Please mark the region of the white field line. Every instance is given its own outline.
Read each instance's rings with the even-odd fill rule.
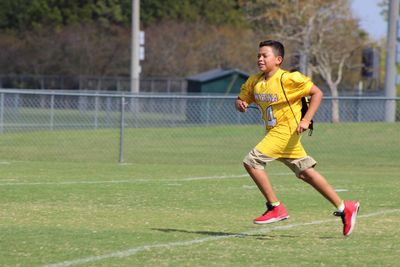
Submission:
[[[247,177],[251,177],[247,174],[239,174],[237,175],[230,175],[214,176],[194,177],[190,177],[178,179],[139,179],[123,180],[119,180],[87,181],[76,181],[54,182],[3,182],[2,183],[0,179],[0,186],[21,186],[44,185],[59,185],[92,184],[114,184],[133,183],[156,182],[180,182],[202,180],[225,179],[235,179]],[[273,176],[280,176],[293,175],[293,173],[288,172],[286,173],[280,173],[270,174]],[[7,180],[2,180],[5,181]]]
[[[283,231],[299,227],[313,225],[318,225],[338,221],[338,219],[332,219],[328,220],[324,220],[301,223],[276,226],[248,231],[236,234],[225,234],[217,235],[209,237],[190,240],[186,241],[181,241],[157,244],[147,245],[136,247],[125,250],[113,252],[112,253],[95,256],[91,256],[84,258],[61,262],[53,264],[44,265],[43,267],[66,267],[68,266],[84,264],[96,261],[104,260],[112,258],[120,258],[132,256],[140,252],[147,251],[160,248],[170,248],[184,246],[189,246],[202,243],[219,240],[237,237],[245,237],[250,235],[263,234],[274,231]],[[388,210],[371,213],[363,215],[359,215],[358,218],[365,218],[377,216],[385,214],[394,213],[400,212],[400,209],[396,209],[392,210]]]
[[[140,182],[142,181],[130,180],[112,180],[108,181],[79,181],[59,182],[17,182],[11,183],[13,182],[4,183],[0,183],[0,186],[23,186],[42,185],[66,185],[85,184],[112,184],[131,183]]]

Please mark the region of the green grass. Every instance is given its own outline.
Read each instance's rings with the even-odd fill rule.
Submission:
[[[349,238],[342,238],[340,220],[330,215],[333,209],[328,202],[306,184],[293,177],[283,165],[274,162],[268,169],[277,194],[286,205],[291,216],[287,221],[265,226],[252,225],[252,219],[263,211],[264,205],[261,195],[242,169],[241,162],[244,155],[256,144],[262,133],[257,126],[226,126],[201,128],[127,129],[125,139],[125,164],[118,164],[118,130],[36,132],[32,133],[4,134],[0,136],[0,266],[39,266],[90,257],[90,261],[79,266],[394,266],[398,265],[400,204],[400,152],[399,124],[319,124],[312,137],[304,136],[303,141],[311,155],[319,161],[318,169],[335,188],[348,190],[340,193],[343,198],[361,200],[361,211],[354,234]],[[121,257],[110,257],[113,252],[122,252]],[[229,178],[206,178],[213,176],[237,176]],[[110,255],[98,260],[94,256]]]

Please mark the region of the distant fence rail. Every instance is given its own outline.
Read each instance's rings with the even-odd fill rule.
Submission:
[[[130,77],[112,76],[69,76],[47,75],[0,75],[0,88],[32,89],[53,90],[77,90],[100,91],[117,91],[130,92]],[[140,92],[144,93],[149,92],[158,93],[162,92],[167,93],[185,93],[187,90],[187,83],[186,79],[177,77],[149,77],[140,79]]]
[[[119,161],[123,161],[124,129],[137,128],[141,129],[186,127],[186,128],[214,126],[219,125],[254,125],[262,123],[259,112],[253,109],[244,114],[236,111],[234,107],[235,96],[209,95],[163,94],[133,94],[123,93],[60,91],[36,90],[0,89],[0,134],[19,134],[32,132],[76,130],[84,130],[115,129],[119,131],[118,141],[120,153]],[[321,106],[315,117],[316,123],[331,122],[331,106],[332,100],[339,101],[341,122],[383,122],[385,117],[385,102],[390,101],[395,101],[399,107],[400,98],[389,99],[382,97],[341,97],[337,98],[325,97]],[[97,132],[91,132],[94,136]],[[400,116],[399,111],[396,118]]]

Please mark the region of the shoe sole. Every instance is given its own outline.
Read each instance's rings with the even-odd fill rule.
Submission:
[[[351,234],[354,229],[356,221],[356,218],[358,214],[360,208],[360,204],[358,201],[355,205],[356,207],[356,211],[352,214],[351,221],[351,226],[349,231],[348,232],[345,236],[349,236]]]
[[[290,217],[288,216],[283,216],[285,217],[273,218],[269,220],[263,221],[253,221],[255,225],[256,224],[268,224],[277,222],[288,219]]]

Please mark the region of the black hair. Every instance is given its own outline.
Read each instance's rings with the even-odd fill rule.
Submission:
[[[273,40],[268,40],[260,42],[259,47],[260,48],[264,46],[268,46],[273,48],[275,56],[281,56],[283,60],[284,56],[284,52],[285,53],[283,44],[281,42]]]

